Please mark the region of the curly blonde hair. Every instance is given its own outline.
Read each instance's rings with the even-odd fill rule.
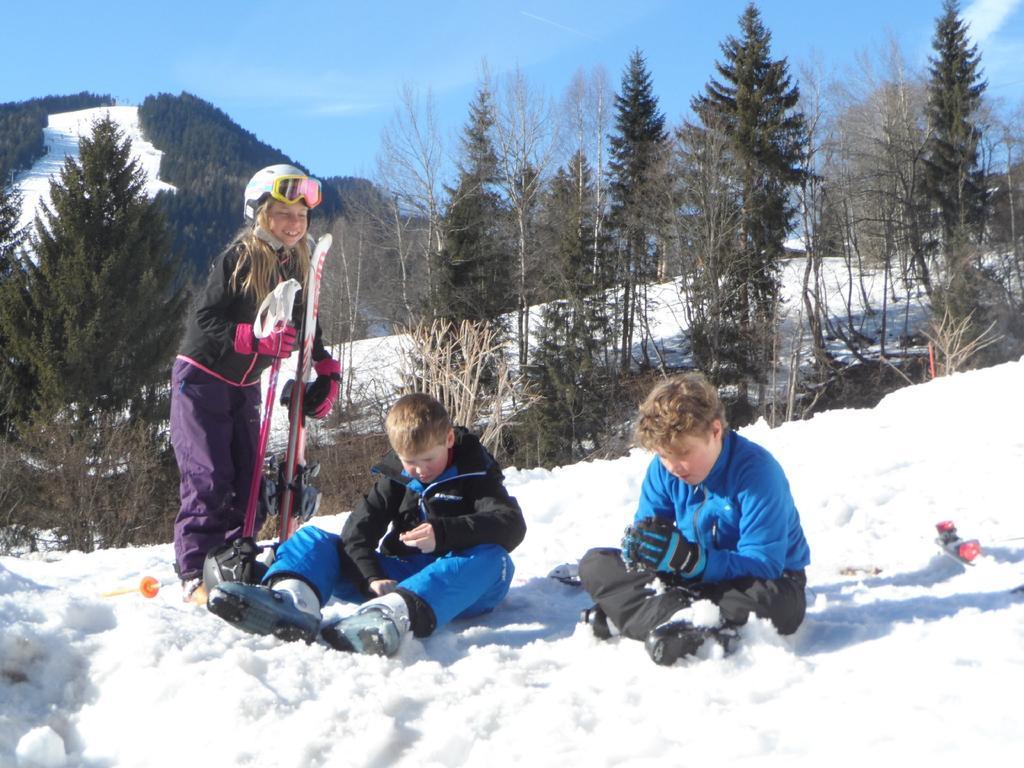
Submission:
[[[655,387],[640,406],[638,423],[635,434],[636,443],[653,452],[671,447],[679,437],[705,435],[710,432],[715,420],[720,421],[723,431],[728,427],[723,406],[716,389],[703,374],[692,372],[679,375],[664,381]]]
[[[278,255],[270,245],[255,234],[255,227],[245,226],[237,235],[233,245],[238,251],[239,257],[231,277],[231,289],[253,295],[257,305],[261,304],[267,294],[273,290],[279,281],[278,268]],[[308,237],[304,237],[289,250],[292,258],[296,259],[296,277],[304,287],[310,266],[311,254]],[[257,225],[266,231],[271,231],[268,215],[269,198],[257,209],[256,220]]]

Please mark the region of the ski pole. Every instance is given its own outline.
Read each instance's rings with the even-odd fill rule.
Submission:
[[[131,587],[126,587],[104,592],[99,595],[102,597],[111,597],[137,593],[146,598],[153,598],[158,594],[161,584],[158,579],[152,576],[144,576],[141,580],[138,585]]]
[[[259,433],[256,458],[253,469],[243,528],[243,537],[252,537],[254,533],[259,488],[269,435],[278,377],[281,364],[280,358],[275,358],[271,366],[268,387],[267,399],[264,405],[264,413]],[[254,337],[263,338],[290,321],[294,305],[295,296],[302,287],[294,278],[280,283],[265,299],[258,311],[253,328]],[[269,323],[264,331],[264,322]]]

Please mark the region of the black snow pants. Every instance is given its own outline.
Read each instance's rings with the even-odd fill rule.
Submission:
[[[652,585],[655,574],[627,570],[618,548],[596,548],[587,552],[580,562],[579,572],[582,585],[622,635],[633,639],[644,640],[651,629],[666,621],[676,612],[687,607],[696,600],[707,599],[718,605],[724,625],[738,626],[745,624],[750,614],[769,619],[781,635],[796,632],[804,617],[806,608],[805,586],[806,578],[804,571],[784,571],[782,578],[769,580],[749,577],[716,583],[695,582],[657,592]]]

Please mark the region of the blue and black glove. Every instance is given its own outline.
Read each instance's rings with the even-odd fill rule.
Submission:
[[[695,578],[703,572],[706,562],[699,544],[686,540],[672,522],[653,517],[639,521],[627,530],[622,542],[622,554],[623,560],[629,568],[658,572],[676,572],[688,578]]]
[[[639,565],[636,559],[636,550],[638,543],[635,533],[635,529],[631,526],[626,526],[620,545],[621,553],[621,557],[628,570],[633,571],[639,569]]]

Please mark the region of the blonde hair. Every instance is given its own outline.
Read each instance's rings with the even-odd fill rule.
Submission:
[[[232,247],[237,249],[239,256],[231,277],[231,288],[253,296],[257,305],[261,304],[267,294],[271,292],[279,281],[278,266],[278,255],[270,245],[255,234],[255,227],[245,226],[237,235]],[[304,287],[309,269],[311,253],[307,236],[303,238],[291,248],[287,249],[296,260],[296,277]],[[270,198],[258,207],[255,221],[258,226],[269,232],[270,226],[267,212]]]
[[[413,393],[401,397],[389,411],[385,424],[390,445],[398,455],[404,457],[415,456],[435,447],[446,444],[452,426],[450,418],[443,405],[433,397],[422,393]]]
[[[640,407],[635,437],[638,444],[651,451],[668,448],[680,437],[704,435],[711,431],[714,420],[720,421],[724,430],[727,426],[723,405],[714,386],[701,373],[691,372],[674,377],[657,385],[648,395]]]

